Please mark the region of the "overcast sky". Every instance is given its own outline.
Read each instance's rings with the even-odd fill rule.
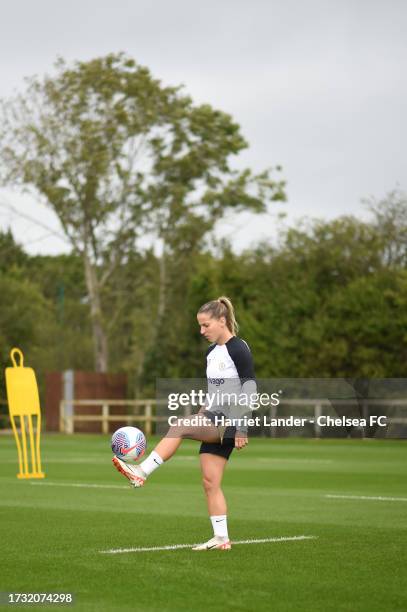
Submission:
[[[407,189],[406,153],[407,129],[406,111],[407,105],[407,3],[403,0],[238,0],[155,0],[15,0],[1,3],[0,38],[1,77],[0,97],[7,97],[23,86],[23,76],[52,72],[52,65],[58,54],[69,60],[85,60],[112,52],[124,51],[151,69],[153,75],[169,85],[183,84],[196,102],[206,102],[234,115],[251,147],[239,157],[239,165],[248,165],[257,170],[281,163],[288,186],[288,204],[272,206],[273,211],[285,210],[288,224],[303,216],[331,218],[344,214],[366,215],[360,199],[370,196],[381,197],[394,188]],[[32,253],[54,253],[68,250],[63,242],[39,227],[0,206],[0,228],[12,226],[16,237]],[[222,227],[223,234],[232,232],[237,249],[276,232],[273,216],[248,218],[244,216]],[[1,189],[0,200],[56,229],[59,225],[52,212],[29,198]]]

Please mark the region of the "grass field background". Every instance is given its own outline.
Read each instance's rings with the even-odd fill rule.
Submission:
[[[0,526],[1,548],[0,590],[18,592],[72,592],[75,596],[74,610],[112,610],[183,611],[233,610],[388,611],[407,609],[407,443],[403,441],[355,440],[253,439],[245,450],[233,454],[225,475],[224,488],[229,506],[229,529],[232,541],[307,535],[316,539],[233,546],[231,551],[192,552],[188,549],[117,554],[100,553],[110,549],[188,544],[207,540],[212,534],[201,487],[197,443],[185,441],[177,455],[155,473],[143,489],[132,490],[125,479],[112,468],[108,436],[82,435],[44,435],[42,445],[43,466],[47,478],[43,481],[17,481],[16,449],[12,436],[0,435]],[[399,498],[382,500],[326,497],[329,495]],[[81,484],[101,487],[71,486]],[[48,605],[46,609],[62,608]]]

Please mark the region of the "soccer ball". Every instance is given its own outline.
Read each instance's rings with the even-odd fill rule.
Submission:
[[[111,442],[111,447],[113,452],[117,457],[126,462],[133,462],[138,460],[144,455],[147,445],[144,433],[136,427],[127,426],[121,428],[114,432]]]

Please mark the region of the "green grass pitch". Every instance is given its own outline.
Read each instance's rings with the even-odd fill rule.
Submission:
[[[27,592],[73,592],[76,599],[72,610],[117,611],[218,611],[222,610],[322,611],[389,611],[407,609],[407,445],[406,441],[340,440],[252,439],[245,450],[233,453],[225,475],[224,488],[229,506],[229,529],[232,541],[307,535],[316,539],[235,545],[231,551],[194,552],[187,549],[106,554],[102,550],[196,543],[212,536],[201,486],[197,443],[185,441],[177,455],[153,475],[143,489],[133,490],[122,476],[112,468],[108,436],[78,434],[73,436],[45,435],[42,442],[43,467],[47,478],[42,481],[17,481],[16,448],[12,436],[0,435],[0,534],[1,542],[0,591]],[[364,496],[394,499],[358,499]],[[61,609],[50,605],[43,609]]]

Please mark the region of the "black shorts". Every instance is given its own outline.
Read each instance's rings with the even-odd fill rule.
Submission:
[[[202,442],[200,448],[199,453],[202,454],[207,453],[223,457],[228,460],[235,446],[235,437],[236,429],[233,427],[226,427],[223,436],[222,442],[214,443]],[[206,415],[209,419],[213,421],[216,413],[212,413],[208,411]]]

